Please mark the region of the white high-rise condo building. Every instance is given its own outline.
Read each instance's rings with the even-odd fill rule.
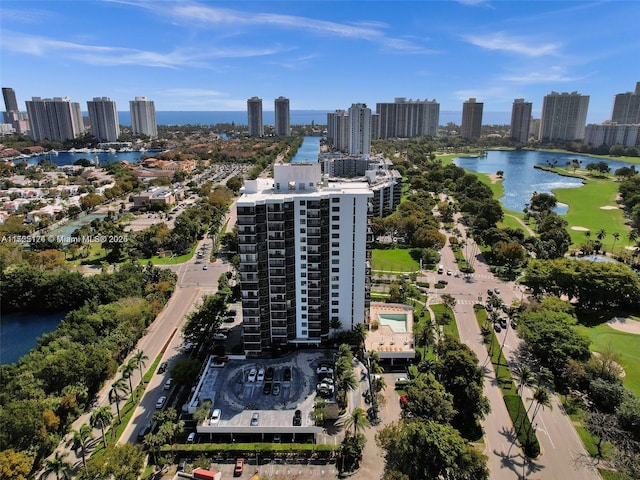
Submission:
[[[281,96],[274,100],[275,126],[275,132],[276,136],[290,136],[290,104],[289,99]]]
[[[344,110],[337,110],[334,112],[327,113],[327,139],[331,142],[334,149],[339,151],[346,152],[348,148],[349,130],[348,113]]]
[[[275,164],[273,179],[261,178],[245,182],[243,193],[237,203],[238,247],[242,296],[244,349],[247,357],[263,357],[278,353],[289,345],[318,345],[329,337],[331,325],[338,322],[347,330],[368,319],[369,303],[370,251],[369,246],[372,236],[369,223],[369,201],[374,195],[366,182],[323,183],[319,163],[307,164]]]
[[[92,101],[88,101],[87,104],[92,135],[97,139],[104,142],[116,142],[120,134],[119,124],[116,103],[108,97],[94,97]]]
[[[406,100],[406,98],[395,98],[393,103],[376,103],[376,112],[379,117],[378,122],[375,129],[372,129],[375,138],[387,139],[392,138],[412,138],[427,135],[436,136],[439,124],[439,114],[440,104],[434,99],[433,101],[423,100]]]
[[[527,143],[529,136],[530,124],[531,120],[532,104],[531,102],[525,102],[524,99],[515,99],[512,107],[511,126],[511,131],[510,138],[521,143]]]
[[[542,111],[541,120],[540,135],[539,140],[544,142],[584,140],[585,127],[589,101],[589,96],[581,95],[576,92],[569,93],[565,92],[562,93],[552,92],[544,97]]]
[[[263,116],[262,99],[255,96],[247,100],[248,126],[248,133],[250,137],[263,137],[264,135]]]
[[[154,102],[143,96],[136,96],[134,100],[129,102],[132,127],[132,133],[138,135],[146,135],[150,137],[157,137],[157,124],[155,107]]]
[[[462,119],[461,124],[460,136],[465,139],[480,138],[481,134],[483,107],[483,103],[477,102],[475,98],[471,98],[463,103]]]
[[[348,111],[349,132],[348,151],[348,155],[367,155],[370,153],[371,137],[371,110],[365,103],[356,103],[351,106]]]
[[[640,82],[636,82],[635,92],[630,92],[618,94],[615,97],[611,121],[620,124],[640,124]]]
[[[57,141],[63,141],[68,139],[72,139],[83,133],[84,126],[79,102],[73,102],[67,97],[55,97],[52,99],[48,98],[32,97],[32,101],[26,101],[27,112],[30,120],[31,136],[35,141],[40,141],[46,139]]]

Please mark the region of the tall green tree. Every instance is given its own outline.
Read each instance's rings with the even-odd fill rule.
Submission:
[[[376,443],[386,451],[385,477],[397,478],[401,475],[405,475],[408,480],[418,480],[446,478],[484,480],[489,479],[489,473],[486,465],[487,457],[482,453],[467,443],[453,427],[437,423],[433,421],[399,421],[387,425],[376,434]]]
[[[102,438],[105,448],[107,447],[107,443],[106,439],[105,430],[111,423],[112,418],[112,414],[110,406],[103,406],[93,411],[90,418],[90,425],[94,428],[98,428],[101,430],[101,434]]]
[[[135,353],[133,357],[136,366],[140,373],[140,379],[142,383],[143,375],[143,369],[146,365],[146,361],[150,359],[149,358],[142,350],[138,349]]]
[[[71,464],[65,460],[69,453],[54,452],[54,456],[44,461],[44,469],[40,478],[45,479],[51,474],[55,474],[56,480],[66,479],[65,480],[70,478]]]
[[[358,407],[353,410],[349,416],[345,419],[344,424],[345,429],[353,428],[353,436],[364,433],[365,429],[370,427],[370,423],[367,417],[367,413],[360,407]]]
[[[93,438],[92,429],[90,425],[86,424],[82,424],[76,431],[76,429],[72,430],[70,438],[66,445],[72,447],[75,451],[80,447],[81,458],[82,456],[83,467],[86,468],[86,457],[87,449],[88,445]]]

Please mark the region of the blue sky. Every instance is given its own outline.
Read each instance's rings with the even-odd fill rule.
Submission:
[[[609,119],[615,93],[632,91],[640,77],[640,2],[636,1],[386,1],[263,1],[75,0],[2,0],[0,7],[0,84],[15,89],[21,109],[30,97],[69,96],[86,110],[86,101],[100,95],[114,98],[120,110],[128,110],[128,101],[139,95],[155,101],[157,110],[246,110],[246,100],[254,95],[263,98],[264,110],[273,110],[273,99],[281,95],[290,98],[292,109],[339,109],[361,101],[375,109],[375,102],[390,102],[396,97],[439,100],[442,110],[460,111],[462,102],[472,96],[485,103],[485,111],[510,111],[514,97],[533,102],[534,117],[540,114],[543,96],[552,91],[575,91],[590,96],[588,123]]]

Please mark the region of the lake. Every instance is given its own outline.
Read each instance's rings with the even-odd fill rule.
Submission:
[[[494,174],[501,169],[504,173],[504,179],[502,183],[504,190],[504,196],[499,199],[504,208],[518,212],[522,212],[534,192],[541,193],[552,193],[552,190],[560,188],[576,188],[582,186],[582,180],[575,178],[562,176],[554,173],[534,168],[535,165],[546,165],[557,160],[557,165],[565,166],[571,159],[577,158],[583,167],[589,163],[602,161],[601,159],[570,153],[563,153],[539,151],[519,150],[521,151],[488,151],[486,157],[461,157],[452,159],[455,164],[468,170],[481,173]],[[628,162],[609,160],[602,160],[610,166],[612,172],[623,166],[631,166]],[[556,210],[557,214],[565,214],[568,207],[560,204]]]
[[[52,314],[23,314],[17,313],[7,314],[3,313],[0,319],[0,364],[6,364],[15,362],[37,345],[37,338],[48,332],[54,331],[66,313],[63,312]]]

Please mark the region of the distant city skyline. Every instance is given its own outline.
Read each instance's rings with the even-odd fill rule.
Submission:
[[[576,91],[591,97],[587,122],[603,122],[611,117],[614,95],[632,90],[639,79],[637,20],[640,16],[640,2],[512,2],[476,0],[413,2],[352,1],[338,2],[261,2],[109,0],[77,1],[4,0],[0,6],[0,64],[3,85],[15,89],[21,111],[31,97],[69,97],[83,105],[94,97],[109,96],[123,109],[137,95],[154,99],[158,111],[245,111],[247,98],[256,96],[271,104],[279,95],[290,99],[291,110],[314,109],[332,111],[359,102],[374,108],[377,102],[392,102],[395,97],[438,100],[443,111],[461,111],[464,100],[474,98],[483,103],[485,111],[510,112],[513,100],[520,97],[533,104],[533,116],[540,117],[544,96],[553,91]]]

